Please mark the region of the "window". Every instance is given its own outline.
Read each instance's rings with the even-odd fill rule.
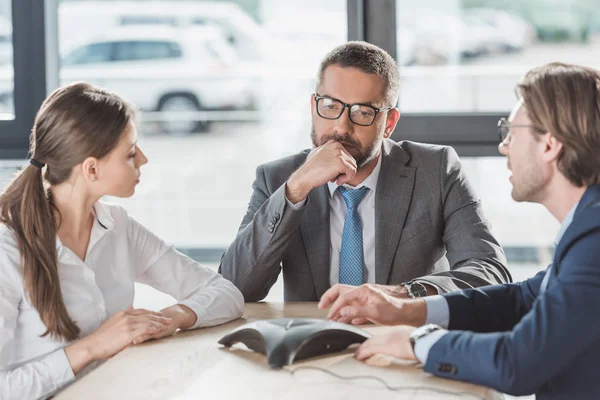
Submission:
[[[127,61],[150,60],[174,58],[178,58],[181,57],[181,49],[179,45],[173,42],[159,41],[128,41],[126,42],[119,42],[115,44],[115,61]]]
[[[257,165],[310,147],[310,96],[313,91],[318,63],[328,50],[347,40],[346,0],[315,0],[285,1],[273,0],[225,2],[168,0],[135,1],[136,12],[132,14],[130,1],[98,1],[73,0],[59,2],[59,43],[62,50],[74,45],[73,37],[85,30],[85,39],[90,43],[109,37],[115,43],[114,60],[143,60],[143,67],[129,68],[123,63],[98,64],[88,70],[63,65],[60,75],[62,85],[74,80],[84,80],[115,91],[142,109],[139,143],[151,162],[142,168],[142,179],[135,195],[128,199],[109,199],[124,205],[130,213],[162,237],[193,257],[216,268],[222,253],[234,238],[247,206]],[[133,16],[160,16],[161,20],[174,19],[181,22],[175,26],[127,18]],[[203,19],[207,24],[196,24]],[[327,14],[314,21],[322,13]]]
[[[511,203],[504,158],[497,156],[495,123],[512,107],[514,82],[529,68],[557,58],[598,67],[599,19],[593,2],[582,0],[425,0],[414,3],[407,0],[301,0],[295,1],[261,0],[206,1],[202,0],[60,0],[58,10],[58,45],[65,58],[59,73],[61,85],[79,79],[116,91],[143,110],[139,142],[150,158],[137,193],[132,199],[110,199],[124,204],[129,211],[161,236],[198,259],[216,264],[237,230],[249,198],[256,165],[310,147],[310,120],[309,97],[313,91],[318,63],[327,51],[349,39],[366,39],[392,52],[401,64],[402,83],[400,104],[402,116],[394,138],[454,145],[462,156],[465,168],[502,243],[507,246],[511,260],[543,262],[551,246],[556,224],[541,206]],[[0,52],[4,42],[14,41],[14,64],[0,65],[0,93],[7,93],[6,100],[0,95],[0,113],[9,120],[0,120],[0,157],[24,158],[27,152],[27,137],[34,115],[47,91],[44,70],[57,40],[43,35],[43,8],[33,0],[0,0]],[[143,48],[123,47],[118,59],[137,59],[145,64],[105,62],[117,58],[115,46],[102,52],[82,47],[100,43],[161,42]],[[68,63],[78,48],[85,60],[106,60],[95,64]],[[1,16],[8,18],[12,34],[2,30]],[[12,97],[13,85],[17,95],[11,112]]]
[[[495,128],[498,117],[507,116],[516,100],[514,89],[517,82],[529,69],[555,60],[600,67],[600,10],[594,0],[534,0],[512,1],[488,0],[426,0],[420,1],[396,0],[396,48],[402,79],[399,107],[407,124],[400,123],[397,139],[403,138],[454,145],[465,155],[498,155]],[[512,267],[516,263],[527,268],[513,268],[517,280],[530,276],[550,261],[558,223],[541,205],[513,202],[510,196],[511,188],[505,157],[462,157],[465,170],[483,201],[484,211],[492,223],[494,232],[505,249]]]
[[[121,25],[169,25],[173,26],[177,25],[176,18],[171,18],[158,16],[146,15],[131,15],[129,16],[122,16],[120,20]]]
[[[204,18],[193,18],[191,21],[192,24],[197,25],[206,25],[211,23],[213,23],[208,21]]]
[[[112,61],[113,43],[94,43],[78,48],[68,55],[63,61],[62,65],[74,65],[87,64],[104,63]]]
[[[599,67],[600,61],[595,55],[600,49],[600,11],[596,2],[587,0],[526,0],[522,1],[472,0],[454,1],[428,0],[417,2],[406,0],[397,0],[397,47],[398,59],[402,67],[403,89],[400,100],[400,106],[404,113],[506,113],[512,106],[515,99],[513,89],[516,82],[526,71],[535,66],[554,61],[562,61]]]

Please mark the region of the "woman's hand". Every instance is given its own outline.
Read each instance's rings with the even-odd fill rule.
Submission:
[[[165,317],[170,318],[172,322],[167,329],[154,333],[144,334],[134,341],[134,344],[138,344],[151,339],[158,339],[172,335],[179,329],[184,329],[191,328],[196,323],[197,317],[194,311],[182,304],[177,304],[161,310],[161,314]]]
[[[171,318],[165,316],[161,313],[142,309],[129,309],[117,312],[102,324],[96,331],[84,338],[66,347],[65,352],[75,375],[93,361],[102,360],[110,358],[132,344],[142,343],[150,335],[156,335],[170,331],[172,322]]]

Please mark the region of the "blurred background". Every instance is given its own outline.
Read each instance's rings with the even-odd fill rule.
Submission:
[[[141,182],[133,199],[107,199],[124,205],[132,215],[182,251],[213,268],[236,233],[252,191],[256,165],[310,147],[310,99],[319,62],[328,51],[350,39],[367,39],[387,49],[398,61],[402,78],[399,107],[403,115],[393,138],[453,145],[461,154],[465,169],[481,199],[496,236],[505,248],[514,277],[520,281],[548,264],[558,224],[541,205],[515,203],[511,198],[505,159],[497,156],[495,123],[499,117],[506,116],[515,101],[514,86],[528,69],[555,60],[600,67],[600,5],[598,0],[434,0],[408,1],[309,0],[165,1],[76,0],[46,1],[45,13],[28,15],[30,0],[0,0],[0,154],[0,185],[4,185],[26,159],[27,141],[33,114],[46,93],[58,85],[81,80],[115,91],[142,109],[139,143],[151,162],[143,168]],[[159,301],[160,296],[141,287],[147,301]],[[278,283],[268,299],[282,300],[281,287]],[[29,16],[41,26],[19,26]]]

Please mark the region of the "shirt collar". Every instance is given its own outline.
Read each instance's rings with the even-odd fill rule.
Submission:
[[[102,227],[107,230],[111,230],[114,225],[114,220],[106,208],[101,202],[97,202],[94,206],[94,208],[96,215],[96,220],[100,225]]]
[[[572,222],[574,217],[575,212],[579,203],[578,201],[573,207],[567,215],[563,221],[560,227],[557,235],[555,239],[555,246],[557,246],[566,231]]]
[[[102,229],[102,231],[107,231],[112,229],[114,225],[114,220],[106,208],[101,202],[97,202],[93,207],[96,216],[95,221],[92,227],[92,233],[90,237],[90,244],[94,235],[94,231],[98,228]],[[58,235],[56,235],[56,248],[60,251],[62,247],[62,243]]]
[[[343,186],[349,189],[355,189],[360,188],[364,186],[368,187],[372,192],[375,192],[377,184],[378,178],[380,172],[382,159],[382,151],[380,151],[378,158],[377,163],[375,167],[371,173],[365,180],[355,187],[345,184]],[[333,196],[338,188],[337,182],[327,182],[331,198]]]

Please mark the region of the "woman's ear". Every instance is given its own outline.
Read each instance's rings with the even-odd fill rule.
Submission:
[[[82,166],[82,172],[85,178],[90,181],[94,182],[99,179],[99,165],[98,160],[94,157],[88,157],[83,161]]]

